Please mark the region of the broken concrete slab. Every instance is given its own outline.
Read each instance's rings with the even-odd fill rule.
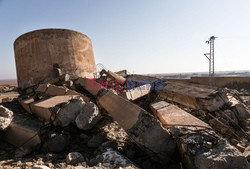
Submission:
[[[42,83],[44,84],[39,84],[39,85],[35,91],[37,93],[45,93],[50,85],[49,83]]]
[[[163,90],[156,90],[160,97],[167,100],[172,101],[194,109],[200,109],[208,111],[214,111],[225,105],[225,104],[229,102],[225,93],[221,91],[216,90],[216,88],[210,88],[212,87],[207,88],[203,86],[189,83],[183,83],[177,82],[170,81],[166,82],[164,87]]]
[[[79,85],[85,89],[92,95],[96,97],[98,94],[100,92],[104,90],[106,90],[106,88],[100,84],[95,81],[97,80],[93,79],[83,78],[78,78],[75,82],[76,85]]]
[[[94,103],[90,102],[85,104],[84,104],[82,109],[80,113],[77,116],[75,120],[77,127],[81,129],[86,130],[91,129],[101,118],[101,114],[98,108]]]
[[[15,113],[12,121],[8,128],[3,132],[3,136],[4,140],[18,147],[23,147],[34,148],[38,147],[41,143],[40,134],[40,130],[42,129],[42,125],[41,124],[38,120],[34,119],[31,119],[30,116],[25,115],[23,114],[19,114]]]
[[[51,96],[61,96],[65,95],[68,89],[66,87],[53,85],[49,85],[48,89],[46,90],[45,94]]]
[[[127,70],[121,70],[117,72],[115,72],[116,74],[125,78],[127,77]]]
[[[108,76],[109,76],[113,79],[117,81],[119,81],[119,83],[123,85],[126,81],[127,80],[123,77],[109,70],[107,72]]]
[[[32,114],[32,112],[30,106],[31,104],[35,102],[35,99],[32,97],[28,98],[27,98],[20,101],[21,106],[28,112]]]
[[[128,100],[132,100],[132,101],[142,97],[150,93],[151,89],[151,85],[150,84],[146,84],[141,86],[140,86],[126,91],[125,93],[126,97]]]
[[[164,101],[158,101],[160,102],[152,103],[150,106],[152,110],[158,119],[160,120],[164,127],[169,128],[172,126],[194,126],[207,128],[211,128],[208,124],[193,116],[185,111],[174,105],[166,102]]]
[[[1,105],[0,106],[0,131],[3,130],[5,130],[11,123],[13,119],[13,112],[8,109],[5,107]]]
[[[42,119],[46,121],[50,121],[52,117],[53,119],[51,120],[54,120],[60,108],[58,105],[65,104],[69,102],[70,100],[75,99],[80,99],[80,96],[70,95],[66,95],[64,96],[55,96],[51,98],[47,99],[32,103],[30,106],[32,112],[36,115]]]
[[[176,144],[167,130],[163,128],[160,122],[147,112],[141,108],[125,99],[121,97],[116,95],[109,91],[105,91],[99,96],[98,101],[101,106],[114,118],[122,128],[124,128],[134,142],[143,147],[146,147],[148,151],[151,155],[154,154],[159,158],[163,159],[167,162],[167,158],[172,156],[175,152],[176,148]]]
[[[226,140],[221,138],[217,135],[211,130],[201,130],[201,128],[193,127],[179,127],[173,126],[170,130],[173,135],[177,138],[178,148],[182,157],[185,167],[189,169],[236,169],[234,168],[249,169],[250,166],[243,154],[239,152],[236,148],[230,145]]]
[[[83,99],[85,102],[89,102],[90,100],[90,98],[78,92],[77,92],[74,90],[69,89],[69,91],[68,89],[65,95],[78,95],[83,98]]]

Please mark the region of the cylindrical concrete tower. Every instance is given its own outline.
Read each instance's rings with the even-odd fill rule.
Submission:
[[[53,65],[58,65],[64,72],[69,74],[72,78],[81,77],[87,77],[92,78],[96,70],[95,61],[92,46],[91,40],[85,35],[81,33],[75,31],[62,29],[45,29],[29,32],[22,35],[15,40],[14,45],[18,86],[21,88],[25,88],[34,85],[38,84],[40,82],[48,80],[53,77]]]

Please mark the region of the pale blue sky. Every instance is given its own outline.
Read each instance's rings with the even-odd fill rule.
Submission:
[[[219,37],[216,41],[215,69],[218,71],[227,70],[250,70],[250,0],[0,0],[0,79],[12,78],[16,78],[13,44],[14,40],[23,33],[37,29],[48,28],[66,28],[75,30],[83,33],[89,36],[92,40],[95,55],[96,63],[101,63],[108,69],[115,71],[126,68],[129,72],[140,73],[164,73],[208,71],[208,62],[203,54],[209,51],[209,47],[205,42],[210,36],[214,35]]]

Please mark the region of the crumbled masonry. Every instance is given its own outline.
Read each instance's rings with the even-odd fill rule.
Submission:
[[[73,169],[87,168],[104,169],[108,168],[147,169],[250,169],[250,91],[248,87],[236,90],[227,88],[221,88],[195,84],[188,80],[180,79],[168,79],[134,74],[130,75],[126,69],[116,72],[105,69],[102,64],[95,65],[91,41],[87,36],[75,31],[54,29],[47,29],[28,33],[19,37],[15,43],[15,50],[18,80],[18,87],[14,85],[0,85],[0,168],[37,168],[52,169],[56,168]],[[28,56],[33,61],[27,60]]]
[[[0,106],[0,130],[4,130],[9,126],[12,121],[13,117],[13,112],[2,106]]]

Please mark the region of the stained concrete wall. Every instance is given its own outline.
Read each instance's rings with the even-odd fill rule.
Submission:
[[[92,46],[91,40],[85,35],[81,33],[75,31],[62,29],[44,29],[42,30],[32,31],[18,37],[14,43],[15,56],[16,62],[16,67],[18,83],[19,87],[23,88],[37,84],[41,81],[48,80],[53,77],[53,65],[58,64],[62,68],[64,72],[69,74],[73,77],[93,77],[93,73],[96,72],[95,61]]]

